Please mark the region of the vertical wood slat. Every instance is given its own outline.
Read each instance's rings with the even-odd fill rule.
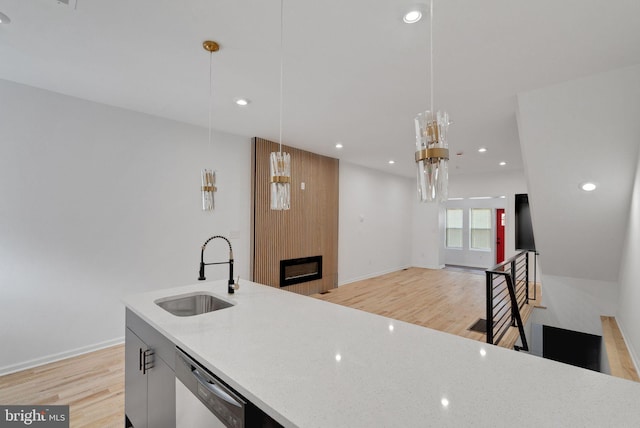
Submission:
[[[252,189],[253,193],[252,206],[252,251],[253,281],[279,288],[280,260],[323,255],[323,279],[292,285],[282,289],[306,295],[327,291],[337,286],[338,242],[338,188],[339,160],[286,146],[282,149],[291,155],[291,209],[286,211],[270,210],[270,182],[269,159],[270,153],[278,150],[278,144],[255,137],[252,149]],[[306,190],[300,189],[304,181]]]

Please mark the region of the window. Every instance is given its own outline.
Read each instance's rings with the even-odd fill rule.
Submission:
[[[451,248],[463,248],[463,209],[446,209],[446,247]]]
[[[491,250],[491,240],[492,222],[491,209],[479,208],[473,208],[470,212],[470,248],[480,250]]]

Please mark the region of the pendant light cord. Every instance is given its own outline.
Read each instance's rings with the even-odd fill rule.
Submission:
[[[210,52],[209,77],[209,108],[208,127],[208,131],[209,146],[212,147],[212,102],[213,98],[212,93],[212,52]]]
[[[434,114],[434,76],[433,53],[433,0],[430,0],[430,107],[432,115]]]
[[[280,102],[279,113],[280,117],[279,122],[279,152],[282,153],[282,139],[283,117],[283,0],[281,0],[280,3]]]

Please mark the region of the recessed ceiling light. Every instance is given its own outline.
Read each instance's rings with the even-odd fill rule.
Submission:
[[[580,188],[585,191],[588,192],[590,192],[596,189],[597,186],[594,183],[588,182],[581,184]]]
[[[421,18],[423,14],[419,11],[417,10],[413,10],[408,12],[404,15],[403,20],[406,23],[410,24],[418,22]]]
[[[248,105],[251,101],[249,99],[243,98],[237,98],[236,100],[235,98],[235,103],[240,106],[244,106]]]
[[[9,24],[11,21],[9,17],[1,12],[0,13],[0,24]]]
[[[395,164],[395,161],[393,160],[389,160],[388,163],[391,164]]]
[[[506,164],[507,163],[503,161],[498,164],[501,166],[505,166]]]
[[[342,147],[344,146],[340,143],[338,143],[334,146],[338,149],[344,148]]]
[[[483,153],[487,152],[487,149],[484,147],[482,147],[478,149],[478,152]]]

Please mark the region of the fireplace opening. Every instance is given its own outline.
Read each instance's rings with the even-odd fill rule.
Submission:
[[[322,256],[309,257],[283,260],[280,261],[280,287],[284,287],[309,281],[317,280],[322,278]]]

